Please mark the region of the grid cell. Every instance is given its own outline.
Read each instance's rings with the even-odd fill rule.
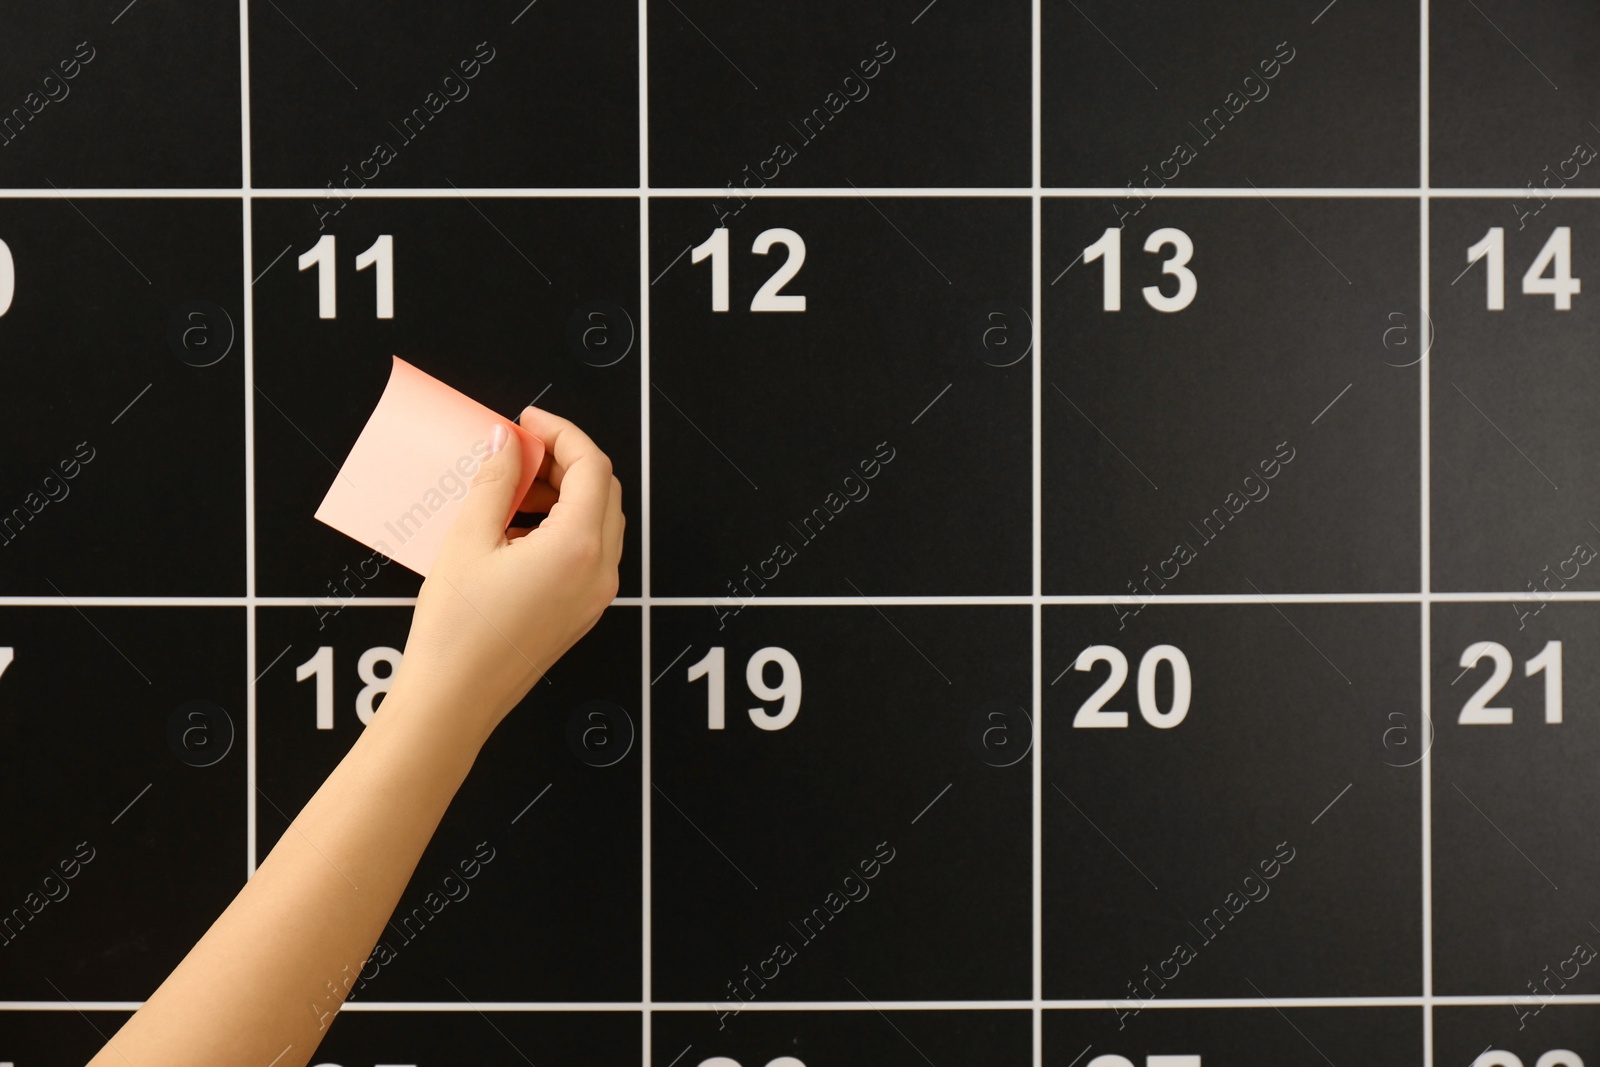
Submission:
[[[639,967],[615,964],[638,959],[640,939],[641,836],[639,676],[625,667],[640,660],[638,609],[612,607],[581,644],[561,659],[496,729],[438,827],[384,932],[353,982],[351,1001],[460,1001],[450,982],[473,982],[470,999],[491,1002],[637,1002],[641,996]],[[268,852],[374,716],[381,713],[388,680],[402,659],[410,611],[391,607],[341,606],[336,612],[310,607],[258,609],[258,661],[266,666],[258,687],[257,861]]]
[[[1044,618],[1043,917],[1045,997],[1052,999],[1145,1001],[1150,999],[1418,996],[1422,991],[1420,744],[1402,745],[1405,728],[1419,734],[1416,609],[1408,605],[1303,604],[1277,605],[1156,605],[1118,631],[1113,606],[1048,606]]]
[[[714,608],[652,608],[652,995],[655,1000],[734,1005],[750,1000],[854,1000],[853,981],[874,1000],[1023,998],[1029,996],[1030,732],[1027,709],[1028,617],[1016,607],[863,607],[747,607],[731,619]]]
[[[267,596],[414,596],[422,579],[402,567],[380,565],[366,547],[312,518],[381,395],[396,355],[511,419],[531,402],[571,420],[603,445],[624,488],[624,513],[637,514],[639,506],[638,236],[636,204],[616,199],[453,198],[360,200],[342,204],[296,199],[259,200],[254,204],[255,408],[258,591]],[[625,531],[621,596],[639,595],[639,543],[636,522]],[[385,247],[392,275],[386,288],[379,271],[356,266],[364,252]],[[322,302],[323,271],[334,279],[331,307]]]

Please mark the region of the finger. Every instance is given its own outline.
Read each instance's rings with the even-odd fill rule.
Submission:
[[[615,566],[620,559],[625,521],[621,506],[622,495],[620,483],[613,475],[605,516],[602,527],[602,544],[608,551],[608,565]]]
[[[563,525],[572,523],[598,534],[603,522],[610,492],[611,461],[586,434],[569,421],[530,405],[521,415],[521,425],[544,442],[550,463],[545,479],[561,494],[548,513]]]
[[[597,452],[579,458],[567,471],[564,478],[560,498],[549,509],[549,519],[562,528],[573,527],[584,535],[598,539],[601,535],[609,501],[612,473],[610,461],[603,452]]]
[[[491,445],[498,439],[503,445],[484,459],[474,477],[460,511],[446,536],[441,554],[465,548],[481,553],[504,543],[506,521],[521,471],[520,439],[505,426],[497,424],[488,431]]]
[[[530,405],[523,410],[518,421],[523,428],[544,442],[546,449],[535,477],[559,488],[567,466],[586,449],[595,449],[593,442],[569,420]]]

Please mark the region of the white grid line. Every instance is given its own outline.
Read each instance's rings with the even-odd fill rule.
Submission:
[[[74,596],[73,602],[81,606],[108,607],[323,607],[370,608],[409,607],[416,603],[415,597],[248,596]],[[649,597],[651,605],[674,607],[739,606],[747,608],[813,606],[862,607],[859,596],[759,596],[732,601],[727,596],[683,597]],[[1600,603],[1600,590],[1540,592],[1535,596],[1525,591],[1432,592],[1427,595],[1431,603],[1569,602],[1574,603]],[[1035,600],[1031,594],[1011,595],[875,595],[872,602],[879,606],[1030,606]],[[1422,593],[1276,593],[1271,594],[1273,604],[1421,604]],[[1223,605],[1262,604],[1259,593],[1230,593],[1226,594],[1173,594],[1141,595],[1139,600],[1150,605]],[[1128,606],[1135,602],[1126,594],[1042,594],[1039,601],[1045,605]],[[60,596],[25,596],[0,596],[0,607],[61,607]],[[609,606],[642,606],[643,597],[617,596]]]
[[[1433,992],[1431,782],[1431,748],[1428,725],[1431,721],[1431,573],[1430,376],[1431,372],[1430,255],[1430,120],[1429,74],[1430,16],[1428,0],[1420,4],[1419,81],[1420,102],[1419,127],[1419,298],[1423,349],[1419,374],[1420,432],[1420,657],[1420,709],[1419,728],[1425,747],[1421,763],[1422,940],[1423,1020],[1423,1067],[1434,1067]]]
[[[1033,1013],[1034,1000],[823,1001],[752,1001],[741,1004],[739,1012],[932,1011],[1012,1011]],[[504,1011],[527,1012],[641,1012],[645,1002],[503,1002],[357,1001],[347,1003],[340,1011],[363,1012],[479,1012]],[[1426,1008],[1429,1004],[1448,1007],[1484,1007],[1527,1006],[1528,993],[1517,995],[1439,995],[1428,998],[1421,996],[1273,997],[1271,1002],[1281,1008]],[[1261,998],[1159,999],[1044,1000],[1039,1003],[1044,1010],[1100,1011],[1133,1008],[1152,1011],[1229,1010],[1263,1011]],[[0,1011],[135,1011],[146,1003],[139,1001],[0,1001]],[[718,1014],[725,1007],[705,1002],[676,1002],[650,1001],[651,1012]],[[1600,994],[1539,995],[1539,1003],[1572,1006],[1600,1006]]]
[[[257,828],[256,824],[257,754],[256,646],[257,628],[255,552],[254,411],[253,281],[251,275],[253,264],[253,207],[250,194],[251,172],[251,153],[248,2],[240,0],[241,128],[241,187],[243,313],[242,318],[242,350],[244,389],[245,479],[245,542],[246,690],[246,877],[252,878],[256,869]]]
[[[648,113],[648,0],[639,0],[638,50],[639,54],[639,127],[638,194],[640,317],[639,339],[640,491],[640,613],[642,670],[640,679],[641,819],[642,872],[641,877],[641,1050],[643,1067],[650,1067],[653,1055],[652,978],[652,885],[653,873],[651,724],[652,708],[650,564],[651,538],[649,503],[651,492],[650,469],[650,281]]]
[[[1031,604],[1032,670],[1030,705],[1033,718],[1030,728],[1033,748],[1031,753],[1032,879],[1032,1038],[1034,1067],[1043,1067],[1043,920],[1042,739],[1044,723],[1041,676],[1043,668],[1042,604],[1042,455],[1041,432],[1042,385],[1042,136],[1042,17],[1040,0],[1032,0],[1032,219],[1031,308],[1032,312],[1031,421],[1031,542]]]
[[[1169,187],[1144,189],[1139,195],[1154,199],[1271,198],[1332,199],[1421,199],[1423,187],[1296,187]],[[344,199],[457,199],[464,195],[476,199],[638,198],[640,190],[634,187],[617,188],[461,187],[457,189],[369,187],[341,191]],[[1034,187],[864,187],[844,189],[821,187],[747,188],[739,195],[752,198],[856,198],[860,197],[937,198],[946,197],[1031,199],[1035,194]],[[74,199],[239,199],[244,196],[267,199],[316,199],[328,196],[327,188],[262,188],[224,187],[178,188],[119,187],[69,188]],[[1438,187],[1425,190],[1429,198],[1474,199],[1525,199],[1529,195],[1526,187]],[[1124,199],[1128,194],[1126,187],[1041,187],[1036,191],[1046,199]],[[714,199],[727,196],[727,188],[649,188],[648,195],[659,198]],[[1548,199],[1600,199],[1600,187],[1569,187],[1541,190],[1539,195]],[[46,199],[58,196],[60,191],[49,188],[0,188],[0,199]]]

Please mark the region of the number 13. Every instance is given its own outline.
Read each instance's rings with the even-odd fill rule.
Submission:
[[[1146,286],[1141,290],[1145,299],[1154,310],[1171,313],[1182,310],[1191,304],[1197,291],[1197,278],[1186,265],[1194,253],[1193,242],[1183,230],[1167,227],[1152,232],[1143,245],[1145,252],[1155,253],[1170,245],[1174,254],[1163,262],[1163,273],[1178,277],[1178,290],[1173,296],[1166,296],[1158,286]],[[1085,263],[1103,259],[1103,310],[1121,311],[1121,227],[1106,228],[1100,239],[1084,249],[1082,255]]]

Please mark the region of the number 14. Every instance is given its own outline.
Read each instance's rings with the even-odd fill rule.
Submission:
[[[1555,230],[1523,277],[1521,290],[1524,295],[1549,295],[1553,297],[1555,311],[1571,310],[1572,296],[1581,292],[1581,281],[1571,275],[1571,228],[1563,226]],[[1486,290],[1487,310],[1496,311],[1505,310],[1505,244],[1503,227],[1491,227],[1482,239],[1467,250],[1469,268],[1480,259],[1486,259]],[[1551,270],[1551,278],[1543,277],[1546,270]]]

